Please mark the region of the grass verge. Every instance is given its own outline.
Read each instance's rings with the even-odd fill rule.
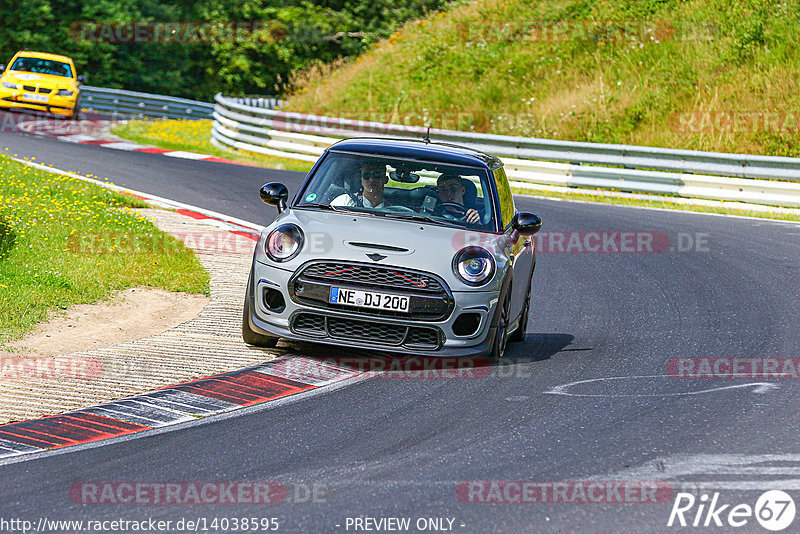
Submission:
[[[133,120],[115,126],[111,129],[111,133],[125,139],[136,143],[153,145],[168,150],[179,150],[207,154],[268,168],[306,172],[311,169],[312,163],[298,160],[268,156],[246,151],[231,151],[220,149],[210,143],[211,120],[188,120],[166,119],[163,120]]]
[[[51,313],[75,304],[92,303],[108,297],[112,291],[137,286],[157,287],[172,291],[209,294],[209,277],[192,251],[181,242],[156,228],[150,221],[132,209],[148,206],[141,201],[74,178],[31,168],[0,154],[0,341],[5,342],[18,338]]]
[[[457,0],[447,10],[408,24],[355,60],[318,66],[293,74],[294,93],[283,108],[290,111],[414,125],[432,123],[433,127],[553,139],[784,156],[800,156],[800,12],[796,2],[783,3],[760,0],[632,0],[625,2],[599,2],[591,0]]]

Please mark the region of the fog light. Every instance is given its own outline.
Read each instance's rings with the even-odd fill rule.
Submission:
[[[270,288],[264,288],[263,297],[264,306],[269,310],[275,313],[282,313],[285,309],[285,302],[283,296],[280,291]]]
[[[453,324],[452,331],[457,336],[469,336],[476,333],[480,324],[480,314],[476,313],[464,313],[459,315]]]

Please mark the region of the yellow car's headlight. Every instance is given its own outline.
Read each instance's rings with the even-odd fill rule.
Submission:
[[[74,91],[67,89],[59,89],[57,94],[60,96],[69,97],[73,96],[74,92]]]
[[[3,88],[12,89],[18,89],[18,85],[5,81],[2,82],[2,86]]]

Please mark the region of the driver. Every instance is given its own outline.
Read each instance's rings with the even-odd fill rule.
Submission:
[[[457,204],[463,207],[460,210],[454,206],[443,206],[442,211],[460,219],[462,219],[471,224],[480,223],[480,215],[476,209],[464,207],[464,201],[465,187],[458,175],[445,172],[438,177],[437,182],[437,186],[439,197],[442,203],[450,203]]]
[[[372,162],[362,163],[360,170],[360,175],[363,188],[363,192],[355,195],[345,193],[333,199],[330,203],[331,206],[354,206],[380,209],[384,207],[384,188],[388,181],[388,177],[386,173],[386,165],[382,163]]]

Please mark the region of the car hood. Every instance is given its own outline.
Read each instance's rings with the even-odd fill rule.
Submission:
[[[453,290],[474,291],[474,287],[468,286],[455,277],[452,271],[452,262],[456,253],[467,245],[479,245],[491,251],[495,251],[503,236],[493,234],[412,221],[322,211],[294,210],[284,211],[262,234],[257,251],[257,261],[278,266],[283,269],[295,270],[301,265],[312,260],[342,260],[381,265],[389,265],[430,272],[441,276]],[[290,261],[276,265],[263,252],[263,245],[267,234],[276,227],[288,223],[294,223],[304,231],[305,243],[300,253]],[[502,254],[494,254],[499,266],[506,261]],[[478,290],[486,290],[492,288],[493,283]]]
[[[41,87],[55,88],[74,89],[78,86],[75,79],[52,75],[26,72],[8,71],[2,76],[3,80],[11,83],[29,85],[37,85]]]

